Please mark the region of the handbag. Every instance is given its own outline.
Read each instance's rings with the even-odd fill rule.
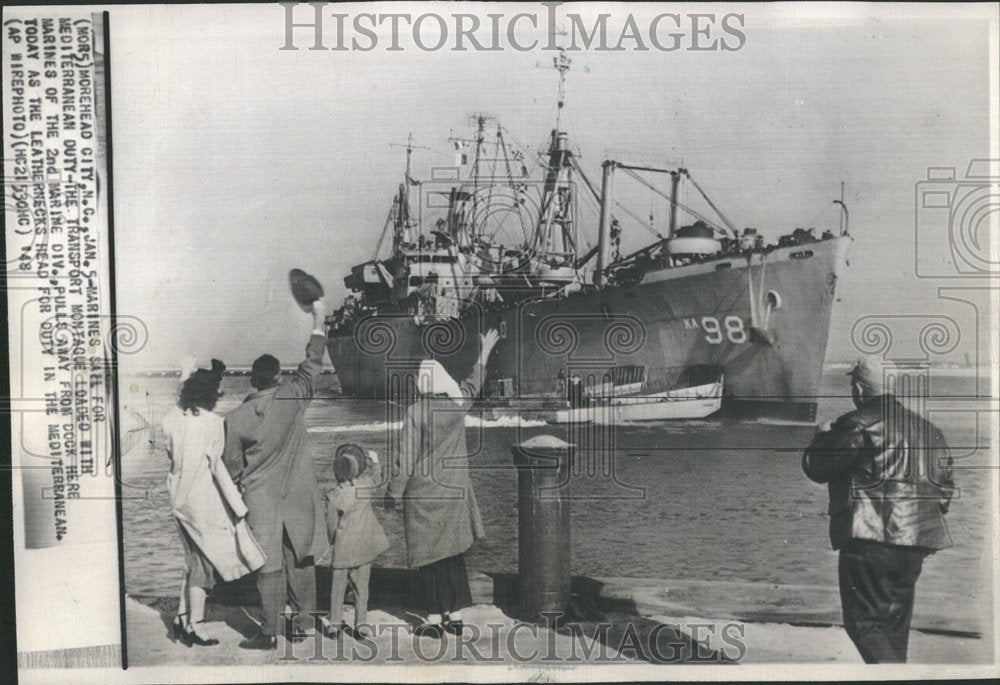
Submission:
[[[246,519],[248,510],[237,487],[220,461],[216,461],[212,473],[217,486],[228,509],[234,526],[236,543],[239,554],[246,566],[251,572],[263,567],[266,562],[267,558],[265,553],[253,534]]]
[[[253,534],[245,518],[241,518],[235,524],[235,534],[238,550],[247,567],[251,571],[255,571],[264,566],[266,562],[266,555]]]

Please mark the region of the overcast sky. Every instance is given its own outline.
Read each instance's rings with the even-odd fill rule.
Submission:
[[[141,367],[171,366],[186,352],[239,365],[268,350],[289,364],[297,362],[309,330],[308,318],[293,305],[285,276],[293,266],[313,273],[325,284],[332,307],[345,296],[342,280],[352,265],[371,257],[403,166],[402,151],[389,146],[412,133],[417,142],[436,149],[416,155],[417,171],[449,161],[447,137],[467,133],[467,114],[480,110],[494,115],[526,143],[539,146],[553,124],[556,78],[549,51],[424,52],[404,33],[399,53],[378,48],[370,52],[283,51],[284,9],[278,6],[115,6],[111,18],[118,305],[121,313],[144,317],[151,333],[145,350],[124,362]],[[746,43],[740,51],[586,51],[573,54],[564,124],[593,179],[606,152],[622,159],[681,161],[737,226],[757,226],[771,239],[798,226],[836,227],[839,183],[846,180],[854,245],[834,317],[829,359],[850,357],[850,326],[863,315],[907,312],[968,314],[936,296],[939,283],[914,277],[914,186],[931,166],[956,166],[962,176],[970,158],[989,157],[988,5],[944,10],[923,5],[811,7],[795,4],[707,7],[706,12],[743,12]],[[629,10],[643,27],[660,11],[698,12],[696,5],[615,7],[609,7],[618,27]],[[638,214],[666,216],[664,202],[627,190]],[[442,11],[542,12],[545,8],[447,4]],[[623,250],[640,247],[649,235],[627,224]],[[563,6],[560,11],[592,14],[595,8]],[[337,10],[351,15],[367,8],[344,4]],[[429,13],[431,5],[392,10]],[[302,48],[309,44],[308,31],[296,35]]]

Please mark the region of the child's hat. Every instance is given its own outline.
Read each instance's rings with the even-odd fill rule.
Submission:
[[[334,460],[334,474],[337,481],[342,482],[350,481],[356,479],[364,469],[366,455],[363,449],[353,444],[346,444],[338,447]]]

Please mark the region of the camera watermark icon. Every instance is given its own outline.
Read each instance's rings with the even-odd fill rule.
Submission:
[[[995,468],[989,440],[980,441],[980,417],[987,418],[996,411],[991,398],[935,391],[935,381],[948,374],[937,373],[934,364],[957,350],[963,342],[963,330],[956,319],[944,314],[888,314],[863,316],[854,323],[851,334],[853,345],[858,352],[880,359],[881,378],[874,378],[876,391],[899,402],[882,402],[881,426],[886,435],[902,436],[911,446],[898,461],[885,460],[884,471],[873,473],[871,481],[855,487],[855,497],[875,493],[880,499],[939,499],[945,491],[950,499],[959,499],[963,492],[951,482],[951,470]],[[901,478],[919,487],[914,491],[897,488]],[[957,431],[954,426],[959,423],[971,425],[972,430]]]
[[[924,278],[968,278],[1000,275],[1000,160],[974,159],[969,164],[964,176],[959,176],[956,167],[928,167],[926,179],[917,183],[915,189],[915,263],[917,276]]]

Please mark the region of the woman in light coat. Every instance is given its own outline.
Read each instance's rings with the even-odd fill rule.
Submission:
[[[170,468],[167,484],[173,515],[177,521],[185,556],[185,572],[179,602],[178,612],[173,624],[174,637],[186,645],[211,646],[219,643],[204,632],[203,623],[207,590],[213,588],[217,576],[226,581],[234,580],[260,567],[264,562],[263,556],[252,537],[245,521],[247,510],[221,459],[225,441],[223,418],[212,412],[220,395],[222,363],[213,363],[213,370],[196,369],[183,383],[177,404],[164,419],[162,425],[166,438]]]
[[[421,364],[418,380],[421,397],[409,407],[404,421],[387,491],[386,505],[397,509],[402,501],[405,534],[410,566],[418,567],[428,620],[415,630],[418,634],[441,638],[446,630],[460,635],[463,627],[460,610],[472,603],[464,556],[474,541],[486,536],[468,472],[465,418],[473,400],[477,395],[487,360],[499,337],[494,329],[483,335],[479,358],[465,382],[459,385],[438,361],[426,360]]]

